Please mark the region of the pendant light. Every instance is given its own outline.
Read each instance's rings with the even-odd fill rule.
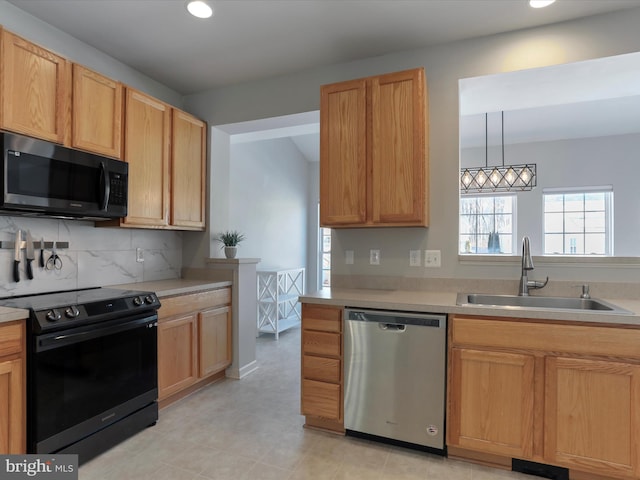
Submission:
[[[460,174],[460,191],[464,194],[473,193],[500,192],[516,190],[523,191],[531,191],[537,184],[536,164],[505,165],[504,160],[504,110],[501,113],[501,128],[502,164],[499,166],[488,167],[488,114],[485,112],[485,167],[478,167],[462,168]]]

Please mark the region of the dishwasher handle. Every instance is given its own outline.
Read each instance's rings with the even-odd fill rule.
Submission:
[[[397,327],[402,326],[406,328],[407,325],[446,328],[446,315],[442,314],[429,314],[400,312],[384,311],[346,309],[344,315],[345,321],[358,321],[363,322],[378,323],[382,325],[394,325]],[[383,329],[388,328],[379,327]]]
[[[390,332],[404,332],[406,329],[406,325],[402,324],[388,323],[378,323],[379,329]]]

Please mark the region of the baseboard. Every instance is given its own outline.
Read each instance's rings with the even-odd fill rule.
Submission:
[[[259,368],[257,361],[255,360],[244,366],[239,369],[233,368],[231,367],[226,370],[226,378],[241,379],[254,372]]]

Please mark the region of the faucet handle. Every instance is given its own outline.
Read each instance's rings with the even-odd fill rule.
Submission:
[[[589,299],[591,298],[590,293],[590,286],[587,284],[578,284],[573,286],[577,287],[581,287],[582,288],[582,292],[580,296],[580,298],[585,299]]]

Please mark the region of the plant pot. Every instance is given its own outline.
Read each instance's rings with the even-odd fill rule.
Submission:
[[[224,249],[225,254],[226,258],[231,259],[236,257],[237,251],[237,247],[235,246],[225,246]]]

